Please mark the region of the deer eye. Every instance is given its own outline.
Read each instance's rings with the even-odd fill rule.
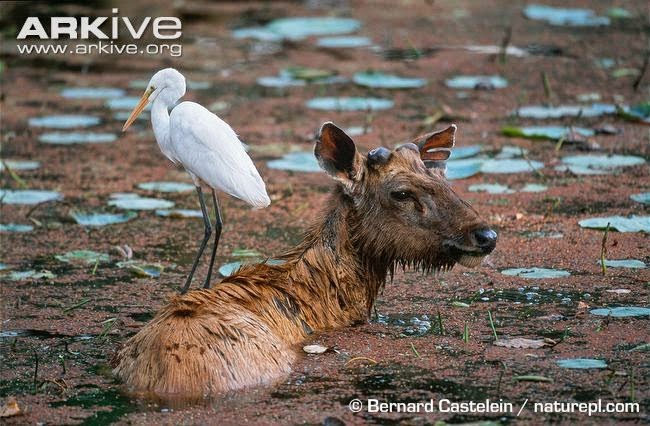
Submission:
[[[393,191],[395,192],[391,192],[391,197],[396,200],[399,201],[405,201],[411,198],[412,198],[412,193],[408,191]]]

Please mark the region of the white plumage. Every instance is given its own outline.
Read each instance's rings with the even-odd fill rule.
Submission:
[[[247,203],[254,208],[263,208],[270,204],[265,185],[256,168],[233,129],[225,122],[202,106],[193,102],[182,102],[169,111],[185,94],[186,88],[185,78],[176,69],[168,68],[157,72],[151,79],[144,94],[124,125],[123,132],[129,127],[149,102],[152,102],[151,117],[152,125],[157,142],[163,154],[174,163],[183,165],[192,178],[197,188],[205,225],[205,235],[183,291],[187,290],[201,255],[209,238],[212,229],[200,184],[204,183],[211,188],[215,210],[216,236],[205,286],[209,288],[209,282],[221,230],[221,219],[215,190],[220,190]]]

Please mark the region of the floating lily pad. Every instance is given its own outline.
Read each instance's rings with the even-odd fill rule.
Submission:
[[[646,264],[640,260],[632,259],[611,260],[605,259],[605,266],[611,268],[625,268],[642,269],[646,268]],[[599,260],[597,264],[602,264]]]
[[[579,221],[579,225],[584,228],[597,229],[606,229],[609,222],[610,226],[610,229],[622,232],[650,232],[650,216],[637,216],[633,215],[628,217],[616,216],[593,218],[586,219]]]
[[[418,78],[411,78],[371,71],[364,72],[356,72],[353,77],[353,82],[359,85],[372,88],[399,89],[419,88],[425,86],[427,83],[426,79]]]
[[[380,98],[345,97],[344,97],[323,97],[319,98],[314,98],[306,102],[306,106],[312,109],[321,110],[346,111],[357,111],[380,110],[388,109],[393,107],[394,103],[392,100]]]
[[[613,19],[629,19],[635,17],[632,13],[625,9],[620,7],[612,7],[607,10],[607,16],[608,16]]]
[[[174,218],[202,218],[203,216],[201,210],[181,209],[172,209],[168,210],[158,209],[154,212],[157,216]]]
[[[263,87],[276,88],[298,87],[307,85],[306,81],[297,79],[287,75],[280,75],[276,76],[266,76],[260,77],[256,80],[257,84]]]
[[[543,192],[547,190],[548,188],[546,185],[530,183],[523,185],[523,187],[519,190],[522,192]]]
[[[283,18],[274,20],[264,26],[241,28],[237,29],[232,32],[233,37],[240,39],[245,38],[253,38],[262,41],[276,42],[284,39],[295,40],[300,40],[312,36],[322,36],[352,33],[360,28],[360,22],[354,19],[347,18],[327,17],[294,17],[290,18]]]
[[[131,110],[140,102],[140,97],[122,97],[116,98],[108,99],[105,104],[107,108],[118,110]],[[152,107],[150,102],[145,108],[145,110],[148,110]]]
[[[117,138],[116,134],[110,133],[80,132],[51,132],[49,133],[44,133],[39,136],[39,141],[44,143],[60,145],[81,144],[97,144],[114,142]]]
[[[281,71],[281,75],[286,75],[295,79],[303,80],[308,81],[312,81],[324,79],[335,75],[334,71],[327,70],[308,67],[301,67],[295,66],[293,67],[289,67]]]
[[[614,114],[618,111],[616,105],[610,104],[595,103],[591,105],[563,105],[554,107],[538,105],[525,106],[516,110],[515,114],[524,118],[543,119],[569,117],[595,117],[607,114]]]
[[[503,146],[499,152],[494,158],[499,159],[505,159],[516,158],[521,157],[528,154],[529,151],[523,147],[506,145],[507,146]]]
[[[607,363],[603,360],[583,358],[577,358],[575,359],[563,359],[557,361],[558,366],[563,368],[574,369],[600,369],[607,368]]]
[[[449,160],[455,160],[464,159],[476,156],[481,152],[483,146],[477,145],[468,146],[458,147],[453,148]]]
[[[113,224],[124,223],[138,216],[136,212],[129,212],[114,214],[111,213],[85,212],[76,211],[71,213],[72,218],[81,226],[99,227]]]
[[[29,225],[21,224],[9,223],[7,224],[0,224],[0,232],[16,232],[21,233],[26,232],[30,232],[33,230],[33,226]]]
[[[167,200],[154,198],[142,197],[136,194],[127,194],[120,194],[118,198],[113,193],[110,198],[114,198],[108,201],[109,205],[122,209],[129,210],[145,210],[168,209],[174,207],[174,202]]]
[[[481,168],[481,172],[491,174],[504,174],[530,172],[543,168],[544,164],[537,161],[530,161],[523,159],[489,159],[482,162]]]
[[[650,192],[646,192],[644,193],[634,194],[630,196],[631,199],[637,202],[645,204],[650,204]]]
[[[71,99],[104,99],[121,97],[125,95],[125,91],[123,89],[106,87],[75,87],[73,88],[66,88],[61,91],[61,96]]]
[[[194,190],[195,186],[192,184],[182,182],[160,181],[155,181],[153,182],[149,182],[141,183],[137,185],[138,188],[144,190],[152,191],[169,193],[180,192],[186,192]]]
[[[237,262],[233,262],[227,263],[219,267],[218,272],[220,275],[225,277],[229,276],[233,274],[243,265],[242,262],[236,261]]]
[[[508,83],[506,79],[498,75],[486,76],[474,75],[476,76],[464,75],[460,75],[446,80],[445,83],[448,87],[456,89],[498,89],[507,87]]]
[[[587,26],[605,26],[610,25],[609,17],[597,16],[593,10],[576,8],[560,8],[536,4],[526,5],[523,12],[525,17],[532,20],[537,20],[544,21],[555,26],[574,26],[578,27]]]
[[[267,165],[269,168],[289,171],[306,172],[318,172],[322,171],[313,153],[307,152],[292,152],[286,154],[280,159],[268,161]]]
[[[52,279],[56,278],[56,275],[49,271],[45,270],[38,271],[34,270],[28,270],[24,271],[13,271],[2,277],[14,281],[18,281],[30,279],[36,280],[43,279]]]
[[[108,254],[96,252],[91,250],[74,250],[66,253],[62,255],[56,255],[55,258],[60,261],[68,263],[83,263],[92,265],[98,263],[105,263],[110,261],[110,258]]]
[[[570,276],[569,271],[546,268],[531,267],[533,268],[515,268],[502,270],[501,273],[505,275],[512,276],[516,276],[524,278],[535,279],[544,279],[561,278]]]
[[[119,110],[113,114],[113,118],[121,122],[125,121],[129,118],[130,114],[130,110],[123,110],[119,111]],[[141,121],[145,121],[149,119],[150,117],[149,113],[146,111],[144,111],[135,119]]]
[[[562,157],[562,163],[575,174],[605,174],[615,172],[617,168],[640,165],[645,163],[645,159],[641,157],[622,155],[578,155],[574,156]]]
[[[470,185],[468,189],[471,192],[485,192],[491,194],[511,194],[515,192],[515,191],[511,189],[507,186],[499,184],[491,184],[485,183],[487,184],[478,184]]]
[[[482,164],[481,160],[473,159],[464,159],[460,160],[448,161],[447,164],[446,178],[449,180],[455,180],[467,178],[480,173]]]
[[[650,316],[650,308],[640,307],[627,306],[625,307],[603,308],[594,309],[590,311],[592,314],[600,316],[623,317],[631,317]]]
[[[116,265],[121,268],[127,269],[130,273],[138,277],[147,278],[157,278],[161,275],[164,270],[165,266],[158,264],[151,264],[135,261],[125,261],[123,262],[118,262]]]
[[[63,129],[67,129],[81,127],[88,127],[96,125],[101,121],[99,117],[84,115],[52,115],[43,117],[31,118],[27,121],[29,125],[35,127],[41,127]]]
[[[317,39],[317,46],[321,47],[330,48],[353,48],[370,46],[372,43],[371,39],[367,37],[355,36],[336,36],[332,37],[325,37]]]
[[[234,249],[232,253],[233,258],[234,257],[262,257],[262,255],[259,251],[252,249]]]
[[[519,137],[533,139],[543,139],[556,140],[563,139],[573,132],[586,137],[594,136],[595,132],[593,130],[579,127],[547,126],[515,127],[508,127],[510,126],[502,128],[502,133],[507,136],[514,137]]]
[[[245,265],[254,263],[254,261],[252,260],[247,262],[243,262],[237,261],[224,264],[218,268],[218,272],[220,275],[226,277],[234,274],[240,267]],[[272,265],[279,265],[285,262],[284,261],[275,259],[268,259],[265,263]]]
[[[0,161],[0,171],[3,171],[5,168],[5,164],[10,169],[15,171],[22,170],[34,170],[40,168],[40,162],[36,161],[14,160],[4,159]]]
[[[312,36],[320,36],[352,33],[358,30],[361,25],[359,21],[351,18],[325,17],[294,17],[290,18],[284,18],[273,20],[265,27],[272,32],[280,35],[284,38],[297,40]]]
[[[51,201],[59,200],[63,199],[63,195],[59,192],[43,190],[20,190],[0,189],[0,202],[7,204],[18,204],[31,205]]]
[[[624,107],[619,111],[619,115],[628,120],[633,121],[637,121],[645,123],[650,123],[650,101],[641,104],[630,107]]]

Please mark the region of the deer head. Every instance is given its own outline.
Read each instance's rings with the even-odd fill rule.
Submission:
[[[352,139],[330,121],[322,125],[314,154],[325,172],[339,183],[341,195],[349,200],[352,207],[349,216],[350,239],[363,259],[368,263],[392,271],[396,265],[429,271],[450,268],[456,263],[473,268],[496,247],[497,235],[479,216],[475,210],[455,193],[445,177],[446,163],[454,145],[456,126],[421,136],[392,150],[382,147],[373,149],[365,156],[359,153]]]

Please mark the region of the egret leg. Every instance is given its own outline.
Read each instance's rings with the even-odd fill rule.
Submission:
[[[185,284],[181,290],[181,294],[186,293],[189,288],[194,274],[201,256],[204,251],[211,234],[212,228],[206,207],[202,190],[200,186],[196,187],[204,222],[204,236],[202,241],[198,252],[193,263],[192,268],[188,277]]]
[[[222,220],[218,201],[215,190],[212,188],[212,198],[215,211],[215,237],[213,246],[207,275],[206,280],[204,284],[204,288],[210,288],[210,281],[216,254],[216,253],[222,230]]]

